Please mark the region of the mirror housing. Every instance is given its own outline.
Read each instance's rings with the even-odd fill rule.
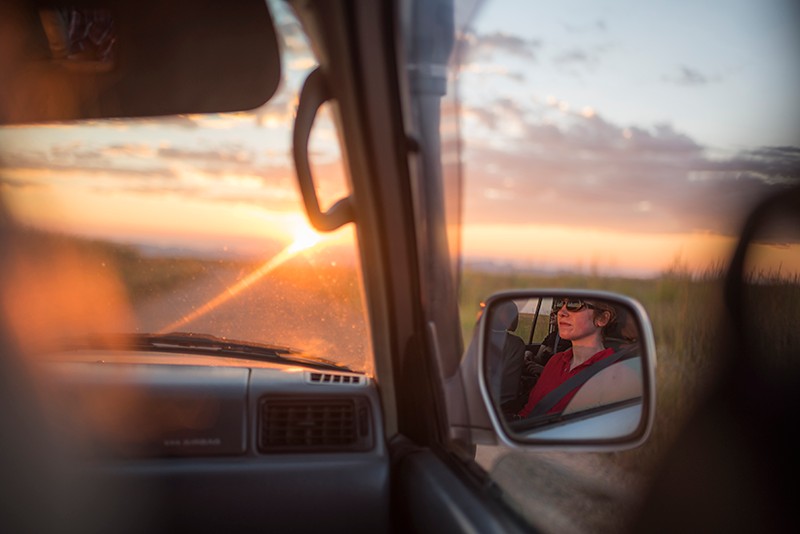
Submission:
[[[167,2],[123,0],[25,0],[0,5],[0,80],[0,96],[4,102],[0,109],[0,125],[81,119],[136,117],[243,111],[259,107],[273,97],[281,78],[279,47],[271,16],[264,0],[237,0],[229,3],[213,0],[171,0]]]
[[[476,428],[490,424],[498,440],[511,448],[538,449],[622,450],[640,445],[648,437],[653,424],[655,404],[655,346],[651,324],[644,309],[638,302],[622,295],[601,291],[565,289],[533,289],[500,292],[491,296],[485,303],[465,359],[464,375],[473,379],[467,387],[467,398],[481,397],[485,414],[475,414],[475,402],[470,402],[474,436]],[[566,338],[575,339],[576,346],[584,344],[566,306],[552,314],[554,298],[589,304],[574,313],[590,314],[589,325],[594,325],[605,349],[596,353],[582,365],[572,366],[572,350]],[[551,367],[535,395],[531,394],[547,366]],[[578,347],[576,354],[586,351]],[[557,388],[562,381],[570,382]],[[488,421],[480,422],[487,415]]]

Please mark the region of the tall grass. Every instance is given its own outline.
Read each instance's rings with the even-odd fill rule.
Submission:
[[[748,274],[743,295],[743,306],[745,310],[745,322],[749,340],[757,349],[760,356],[757,368],[769,375],[770,381],[781,381],[794,379],[800,366],[797,351],[800,346],[800,329],[797,324],[800,319],[800,274],[789,275],[776,271],[755,271]]]

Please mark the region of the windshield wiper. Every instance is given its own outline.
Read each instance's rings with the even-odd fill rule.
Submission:
[[[153,350],[161,352],[188,352],[204,354],[212,354],[229,357],[298,364],[325,370],[356,372],[348,367],[326,359],[309,355],[289,347],[228,339],[211,335],[186,332],[173,332],[164,334],[145,333],[141,334],[122,334],[115,336],[116,345],[129,350]],[[99,337],[95,340],[92,335],[68,342],[68,348],[90,348],[100,345],[101,340],[106,346],[109,340],[108,336]]]

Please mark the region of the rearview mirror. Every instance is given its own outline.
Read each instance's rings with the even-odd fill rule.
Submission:
[[[645,439],[651,426],[654,406],[654,373],[655,355],[652,328],[643,307],[628,297],[605,292],[566,290],[531,290],[499,293],[487,300],[479,322],[479,346],[480,388],[497,434],[509,445],[532,444],[637,445]]]
[[[0,5],[0,81],[0,95],[6,105],[0,107],[0,124],[8,124],[94,118],[136,117],[183,114],[243,111],[262,106],[274,93],[280,80],[280,56],[273,22],[264,0],[238,0],[232,3],[209,0],[173,0],[169,2],[122,0],[30,0]]]

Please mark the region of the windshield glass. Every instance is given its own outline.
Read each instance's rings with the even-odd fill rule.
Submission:
[[[322,235],[310,229],[300,198],[291,157],[291,132],[299,89],[316,62],[298,22],[284,3],[269,2],[282,46],[283,79],[277,93],[266,105],[251,112],[128,120],[101,120],[0,128],[0,182],[3,204],[18,227],[17,242],[22,253],[4,292],[22,343],[82,334],[194,332],[236,340],[291,347],[360,370],[370,371],[372,367],[353,225]],[[333,125],[323,109],[316,122],[309,147],[322,208],[348,193]]]

